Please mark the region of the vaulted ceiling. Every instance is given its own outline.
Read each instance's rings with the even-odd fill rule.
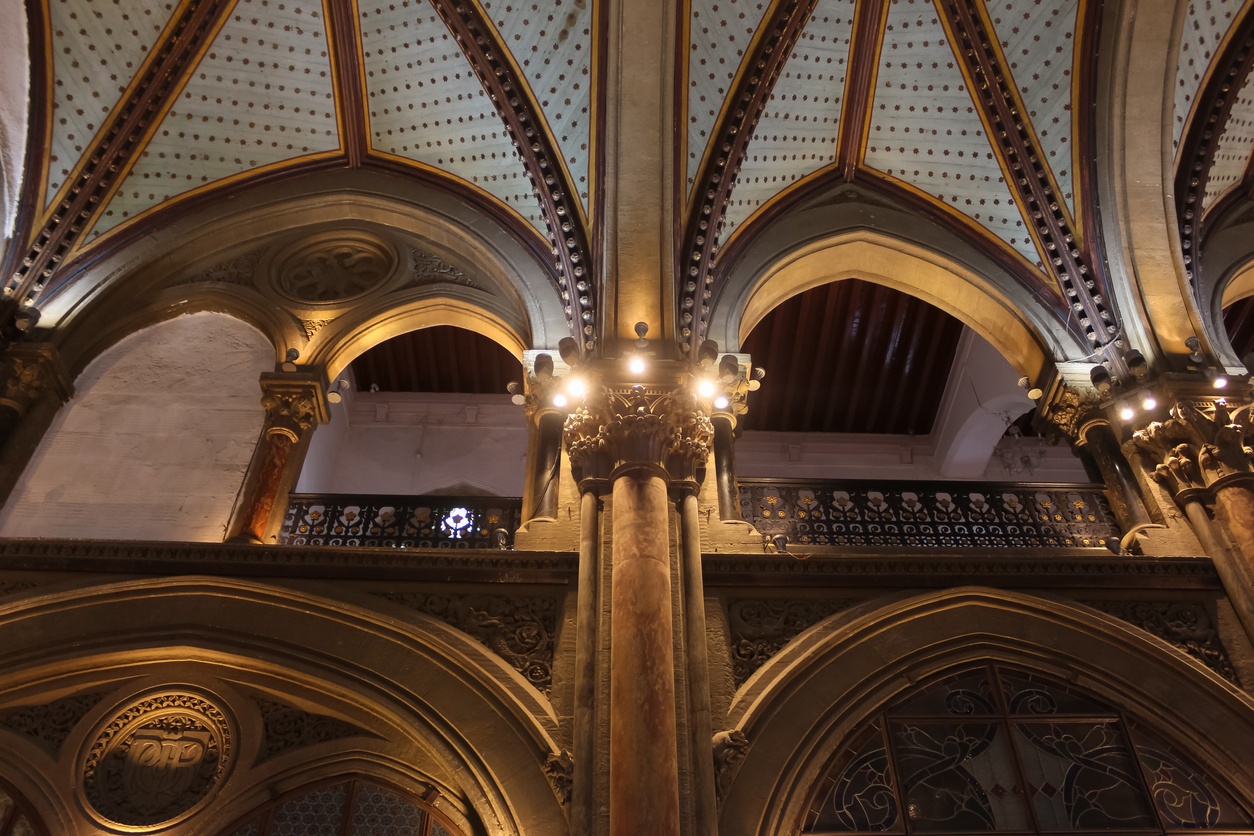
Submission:
[[[37,305],[82,280],[102,254],[122,249],[189,212],[237,200],[254,188],[330,170],[372,170],[443,191],[482,210],[547,263],[553,299],[561,297],[572,332],[592,347],[603,289],[592,274],[605,198],[606,13],[600,0],[111,0],[31,0],[32,111],[28,169],[16,235],[4,266],[6,296]],[[1103,7],[1093,0],[693,0],[679,4],[679,54],[675,56],[676,262],[675,307],[690,345],[705,335],[709,295],[761,232],[822,190],[845,182],[910,211],[976,249],[1054,313],[1057,328],[1097,351],[1120,338],[1117,283],[1100,226],[1096,169]],[[1239,0],[1188,0],[1175,55],[1170,141],[1177,176],[1174,205],[1190,279],[1208,215],[1254,194],[1254,47],[1254,14]]]

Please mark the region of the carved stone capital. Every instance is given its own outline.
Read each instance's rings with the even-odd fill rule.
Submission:
[[[1041,416],[1063,434],[1074,441],[1080,441],[1082,428],[1091,421],[1103,418],[1099,400],[1095,392],[1081,390],[1065,384],[1060,384],[1050,399],[1041,405]]]
[[[34,402],[48,392],[54,392],[63,403],[72,393],[72,385],[56,349],[48,344],[15,344],[0,354],[0,407],[10,410],[22,417]]]
[[[1251,420],[1251,406],[1246,405],[1234,410],[1222,402],[1177,402],[1172,407],[1168,421],[1154,422],[1133,434],[1133,443],[1155,461],[1155,478],[1166,487],[1179,502],[1184,503],[1196,496],[1196,491],[1210,492],[1220,483],[1225,484],[1254,478],[1251,448],[1245,444],[1246,429]]]
[[[298,442],[312,426],[328,422],[329,416],[324,387],[320,379],[285,373],[269,373],[261,375],[262,405],[265,410],[265,432],[267,436],[285,436],[293,443]]]
[[[529,374],[526,381],[523,409],[528,421],[538,421],[540,416],[549,413],[559,411],[553,402],[553,397],[562,389],[564,382],[559,376],[549,376],[542,378]]]
[[[696,471],[705,460],[713,442],[713,426],[702,402],[684,388],[667,391],[637,385],[626,389],[604,389],[590,393],[584,404],[570,413],[564,428],[564,437],[573,468],[579,480],[610,479],[630,470],[651,470],[667,479],[694,480]]]

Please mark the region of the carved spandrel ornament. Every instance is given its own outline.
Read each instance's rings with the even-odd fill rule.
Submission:
[[[236,726],[221,707],[206,695],[187,690],[166,690],[136,698],[109,716],[89,737],[79,760],[79,785],[90,811],[108,826],[122,826],[131,831],[165,828],[190,816],[205,806],[230,772],[236,758]]]
[[[55,755],[74,728],[103,697],[103,693],[85,693],[61,698],[48,703],[14,707],[0,712],[0,726],[34,740]]]
[[[741,686],[764,664],[800,633],[831,615],[852,605],[855,601],[845,600],[796,599],[756,599],[752,600],[733,600],[728,603],[729,626],[734,680],[737,687]]]
[[[664,392],[638,385],[627,389],[603,389],[589,393],[584,404],[571,412],[565,423],[564,436],[573,471],[579,480],[609,480],[627,468],[645,468],[676,481],[695,481],[697,471],[705,462],[713,441],[714,429],[703,403],[685,387]]]
[[[1240,685],[1236,673],[1204,603],[1190,601],[1087,601],[1087,605],[1139,628],[1175,646],[1233,684]]]
[[[283,752],[323,742],[369,734],[354,725],[329,716],[311,713],[280,702],[257,698],[256,702],[262,719],[264,734],[264,741],[258,763],[269,759]]]
[[[434,595],[399,592],[395,593],[380,593],[380,596],[437,618],[469,635],[506,661],[532,685],[548,697],[551,689],[557,614],[556,598],[491,595]]]
[[[412,265],[412,277],[406,286],[411,287],[448,283],[479,289],[479,285],[471,279],[461,270],[427,250],[412,245],[409,249]]]
[[[272,283],[275,290],[295,302],[316,305],[337,304],[362,296],[380,287],[394,274],[399,259],[393,246],[380,238],[361,231],[337,232],[311,236],[286,247],[274,258]]]

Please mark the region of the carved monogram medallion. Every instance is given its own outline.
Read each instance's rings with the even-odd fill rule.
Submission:
[[[233,765],[235,750],[235,728],[222,709],[202,695],[184,691],[165,691],[136,699],[109,717],[91,738],[81,762],[81,786],[92,811],[104,821],[131,827],[163,826],[192,814],[207,801]]]

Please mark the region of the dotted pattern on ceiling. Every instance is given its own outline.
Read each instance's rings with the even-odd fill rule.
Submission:
[[[256,168],[313,153],[332,151],[339,147],[332,76],[321,3],[274,0],[240,0],[180,95],[92,231],[93,237],[163,201],[200,186]]]
[[[51,144],[47,185],[47,202],[51,202],[134,76],[139,70],[177,4],[171,0],[114,0],[107,2],[76,1],[48,3],[52,34],[53,72]]]
[[[687,139],[687,188],[692,189],[710,133],[714,129],[718,115],[732,85],[736,72],[769,4],[763,0],[691,0],[687,111],[688,126]]]
[[[934,5],[926,0],[893,0],[890,6],[871,116],[871,125],[865,157],[866,164],[917,187],[977,221],[1039,267],[1040,257],[1007,185],[954,56],[943,33]]]
[[[1245,80],[1233,104],[1216,149],[1212,164],[1208,172],[1203,200],[1203,212],[1210,208],[1211,204],[1242,179],[1254,145],[1254,73],[1250,73]]]
[[[1074,32],[1078,27],[1078,0],[1056,0],[1049,4],[1042,4],[1037,0],[997,0],[987,7],[1010,70],[1062,194],[1074,214],[1071,99],[1071,88],[1074,51]]]
[[[1177,58],[1173,128],[1173,151],[1178,148],[1186,122],[1209,65],[1242,5],[1242,0],[1189,0],[1182,37]]]
[[[726,239],[753,211],[790,184],[835,161],[839,137],[839,126],[855,6],[851,0],[819,0],[776,82],[745,154],[725,216],[721,239]]]
[[[591,122],[591,4],[585,0],[548,0],[544,3],[514,3],[493,0],[482,4],[526,78],[555,138],[587,213],[590,170],[589,134]]]
[[[372,147],[436,167],[481,187],[510,206],[543,234],[546,229],[540,205],[521,159],[499,114],[442,19],[424,0],[364,0],[359,4],[368,96]]]

